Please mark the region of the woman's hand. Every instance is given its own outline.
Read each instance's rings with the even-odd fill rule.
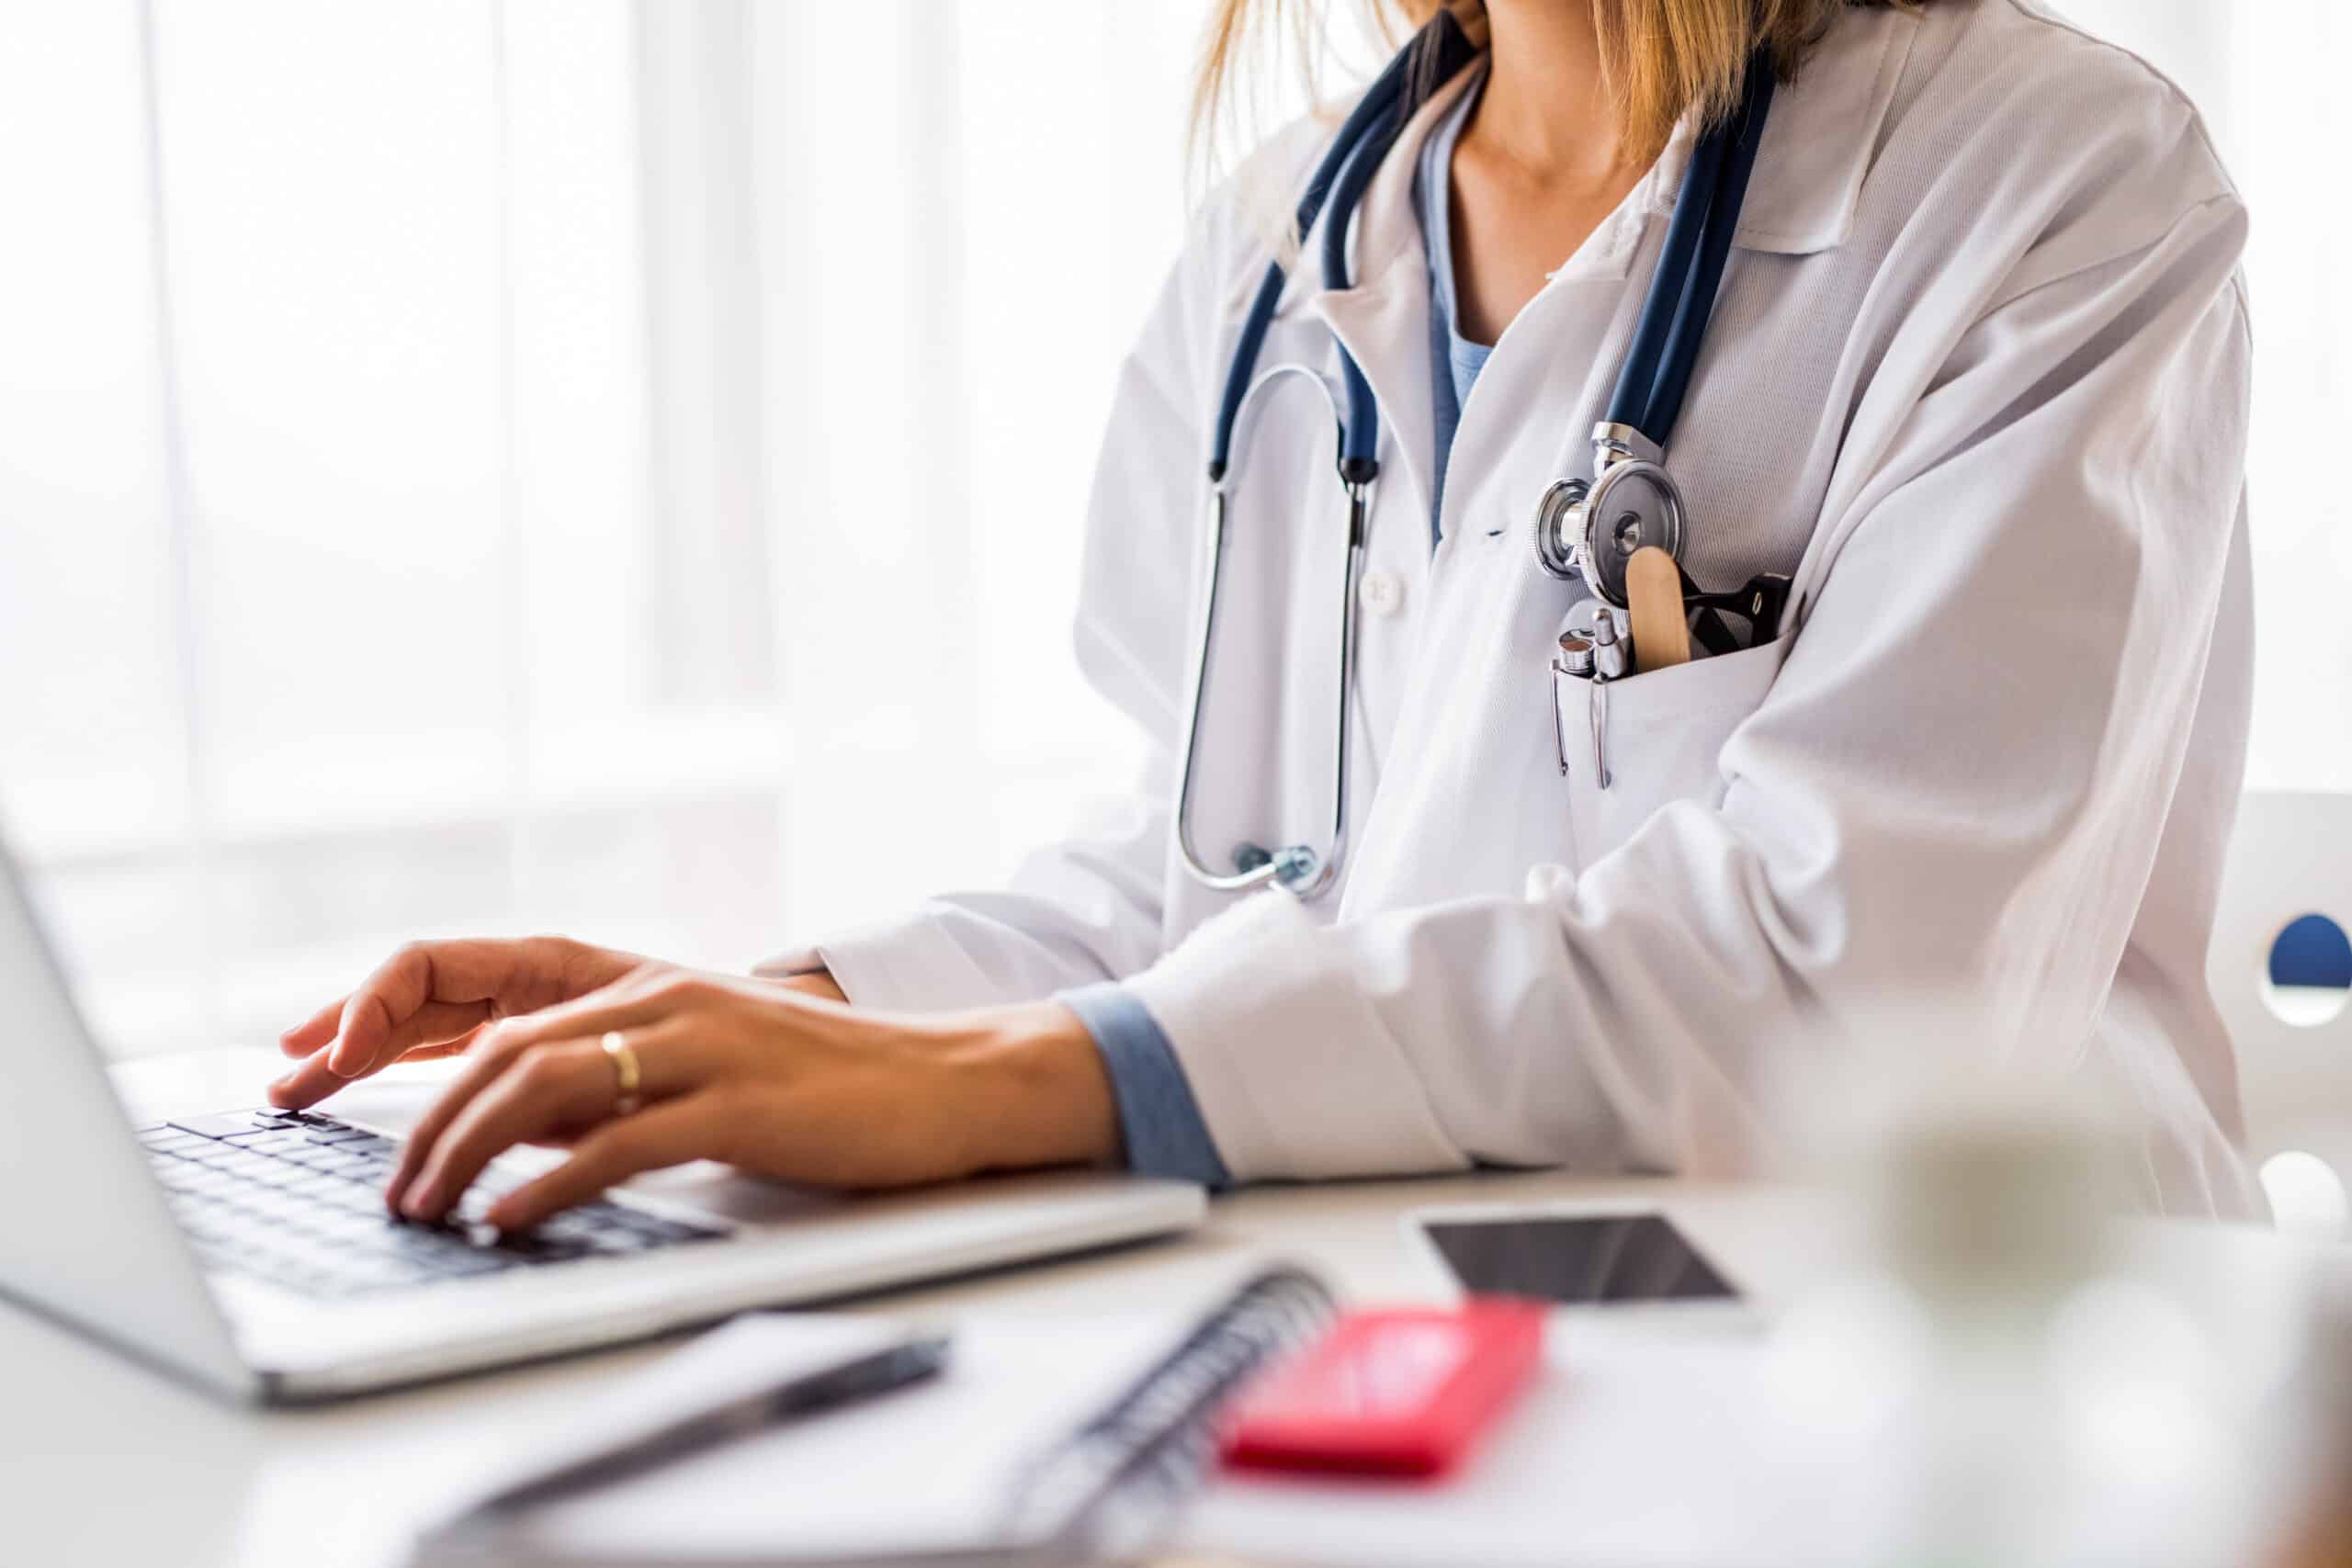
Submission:
[[[429,1059],[465,1052],[481,1030],[498,1020],[533,1012],[590,994],[648,964],[643,957],[557,937],[514,940],[464,940],[412,943],[397,952],[353,990],[280,1036],[281,1050],[302,1063],[269,1086],[269,1099],[282,1109],[300,1109],[314,1104],[349,1082],[398,1062]],[[842,995],[829,975],[819,972],[778,983],[839,1001]]]
[[[571,1145],[569,1161],[497,1201],[485,1217],[502,1230],[520,1230],[647,1169],[707,1157],[786,1182],[840,1188],[893,1187],[950,1179],[989,1169],[1107,1160],[1117,1152],[1117,1129],[1109,1083],[1089,1033],[1069,1010],[1051,1002],[922,1018],[873,1014],[773,983],[644,964],[588,996],[475,1029],[464,1070],[413,1132],[386,1197],[397,1213],[424,1221],[445,1217],[492,1158],[522,1142]],[[637,1059],[640,1108],[621,1115],[619,1065],[603,1043],[612,1035]]]

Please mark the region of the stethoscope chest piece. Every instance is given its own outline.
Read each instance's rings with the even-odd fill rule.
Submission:
[[[1580,575],[1594,596],[1621,608],[1627,604],[1626,568],[1635,551],[1654,544],[1679,562],[1688,535],[1687,512],[1681,491],[1662,463],[1658,449],[1638,432],[1622,424],[1603,423],[1595,429],[1595,479],[1564,479],[1548,487],[1538,503],[1533,539],[1539,564],[1548,575],[1566,581]]]

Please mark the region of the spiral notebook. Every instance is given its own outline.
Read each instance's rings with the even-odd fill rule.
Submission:
[[[469,1511],[425,1535],[411,1559],[422,1568],[547,1564],[575,1568],[736,1568],[916,1562],[932,1565],[1122,1560],[1159,1543],[1200,1484],[1213,1453],[1213,1417],[1228,1396],[1259,1369],[1312,1337],[1332,1316],[1332,1297],[1311,1275],[1279,1268],[1251,1279],[1170,1343],[1166,1328],[1128,1322],[987,1324],[962,1331],[947,1371],[929,1382],[800,1423],[775,1427],[613,1485],[514,1513]],[[712,1375],[707,1341],[616,1393],[612,1427],[625,1430],[635,1413],[668,1403],[682,1382]],[[786,1316],[720,1333],[793,1335],[812,1320]]]

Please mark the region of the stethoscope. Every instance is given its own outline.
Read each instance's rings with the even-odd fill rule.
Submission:
[[[1346,414],[1323,378],[1305,365],[1283,365],[1255,376],[1257,359],[1287,279],[1278,260],[1269,265],[1247,314],[1225,378],[1210,459],[1205,604],[1197,628],[1173,834],[1186,872],[1209,890],[1233,894],[1272,883],[1306,900],[1334,886],[1346,851],[1350,712],[1356,653],[1355,602],[1378,463],[1379,409],[1367,379],[1343,344],[1339,347]],[[1229,874],[1211,869],[1194,843],[1190,815],[1229,519],[1236,431],[1267,389],[1291,376],[1304,376],[1322,390],[1339,429],[1338,472],[1347,504],[1331,827],[1327,847],[1238,845]],[[1539,500],[1534,521],[1535,553],[1542,570],[1561,580],[1581,579],[1595,598],[1622,609],[1627,603],[1625,565],[1643,545],[1657,545],[1681,563],[1690,532],[1683,494],[1665,466],[1665,447],[1682,407],[1727,260],[1774,88],[1770,58],[1761,51],[1749,62],[1738,111],[1698,140],[1624,362],[1601,421],[1593,430],[1593,478],[1556,479]],[[1408,83],[1449,81],[1476,52],[1450,14],[1443,10],[1385,68],[1344,122],[1296,208],[1297,232],[1309,234],[1327,205],[1320,259],[1327,289],[1349,288],[1347,241],[1352,213],[1413,109]],[[1684,592],[1701,603],[1717,596],[1702,595],[1684,573]]]

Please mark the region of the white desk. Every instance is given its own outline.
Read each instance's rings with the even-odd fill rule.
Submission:
[[[317,1568],[399,1562],[415,1524],[440,1511],[523,1432],[541,1431],[656,1350],[628,1348],[316,1410],[266,1414],[221,1404],[6,1303],[0,1303],[0,1562],[29,1564],[234,1564]],[[1357,1300],[1442,1300],[1451,1292],[1441,1271],[1405,1238],[1400,1213],[1427,1202],[1575,1200],[1623,1207],[1665,1206],[1748,1290],[1770,1301],[1839,1247],[1820,1204],[1792,1194],[1527,1174],[1261,1190],[1221,1200],[1205,1228],[1184,1238],[869,1300],[848,1310],[930,1315],[1164,1311],[1207,1300],[1254,1265],[1277,1256],[1306,1260]],[[129,1068],[126,1087],[142,1110],[253,1103],[267,1063],[256,1055],[224,1055]],[[352,1092],[351,1114],[394,1122],[424,1088],[416,1079]]]

